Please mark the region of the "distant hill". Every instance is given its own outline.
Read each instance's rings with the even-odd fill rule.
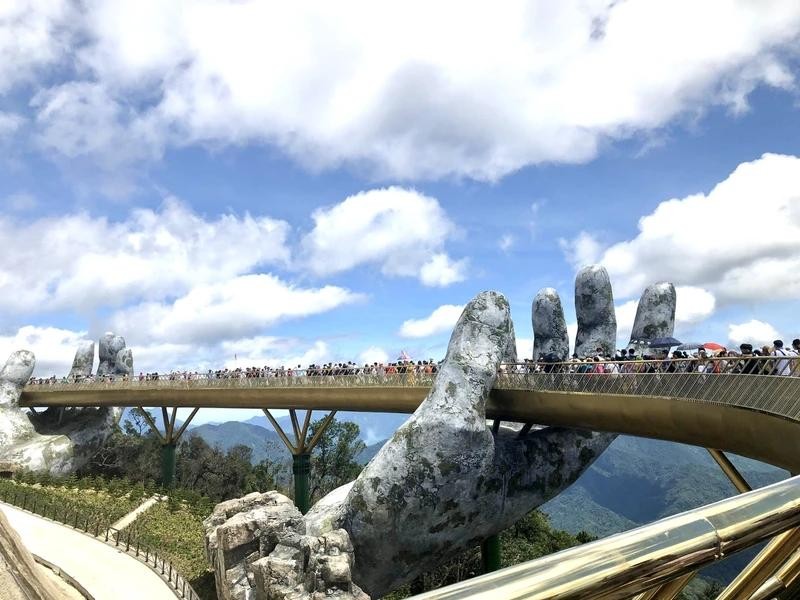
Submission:
[[[385,439],[368,446],[358,455],[356,459],[359,464],[365,465],[371,460],[388,440],[389,439]]]
[[[152,417],[158,427],[162,434],[165,430],[163,422],[162,411],[159,409],[153,408],[145,409]],[[131,420],[131,408],[125,408],[120,421],[120,427],[124,424],[125,420]],[[176,418],[175,428],[178,429],[185,423],[180,419]],[[187,431],[192,428],[192,424],[187,427]],[[171,416],[171,410],[168,410],[168,417]]]
[[[231,421],[219,424],[206,424],[200,425],[188,431],[186,435],[199,436],[211,446],[216,446],[225,451],[236,445],[245,445],[253,450],[252,460],[255,464],[267,458],[277,462],[288,462],[290,456],[288,451],[279,437],[274,431],[244,422]]]
[[[369,445],[390,438],[397,428],[408,419],[408,415],[404,414],[391,413],[347,412],[342,411],[336,413],[336,419],[341,422],[353,422],[359,426],[362,440]],[[265,416],[255,416],[243,422],[273,430],[272,426]],[[277,419],[279,424],[287,433],[292,430],[291,421],[289,415]],[[321,411],[312,415],[312,420],[315,421],[325,416],[325,412]],[[301,425],[305,415],[304,411],[297,411]]]
[[[542,506],[542,510],[548,514],[554,527],[575,533],[581,529],[598,536],[605,536],[735,495],[736,491],[705,449],[662,441],[620,436],[576,483],[559,496]],[[788,477],[788,472],[746,458],[731,456],[733,462],[753,487],[760,487]],[[728,582],[756,552],[752,550],[735,555],[702,571],[704,575]]]

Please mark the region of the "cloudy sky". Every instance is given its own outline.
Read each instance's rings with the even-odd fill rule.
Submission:
[[[573,322],[573,277],[579,266],[598,260],[612,275],[623,344],[632,322],[637,299],[646,283],[668,280],[679,286],[677,337],[690,341],[761,342],[800,336],[800,4],[795,0],[657,0],[472,3],[456,2],[351,2],[265,3],[254,0],[134,1],[5,0],[0,12],[0,353],[24,347],[37,353],[39,375],[66,371],[78,340],[112,330],[126,337],[138,370],[394,359],[402,349],[415,358],[440,357],[462,305],[482,289],[497,289],[509,296],[522,353],[531,349],[530,302],[540,287],[557,287]]]

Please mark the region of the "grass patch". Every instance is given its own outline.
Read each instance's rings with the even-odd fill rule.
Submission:
[[[158,503],[138,518],[132,526],[133,536],[144,546],[154,549],[174,565],[204,600],[216,600],[216,595],[213,573],[209,569],[205,554],[202,521],[209,513],[204,505],[196,506],[180,501],[170,501]]]

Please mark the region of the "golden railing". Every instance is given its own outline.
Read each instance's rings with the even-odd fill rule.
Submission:
[[[800,477],[793,478],[709,505],[657,521],[635,529],[416,596],[415,600],[448,600],[457,598],[519,600],[575,600],[631,598],[641,593],[692,572],[703,566],[800,525]]]

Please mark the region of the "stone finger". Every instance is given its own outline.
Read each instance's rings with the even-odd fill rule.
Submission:
[[[663,282],[649,285],[644,291],[639,301],[629,343],[634,346],[643,341],[672,336],[674,331],[676,306],[676,291],[672,283]]]
[[[22,389],[29,380],[35,367],[35,357],[32,352],[25,350],[20,350],[12,353],[0,372],[0,406],[15,407],[17,406]]]
[[[83,340],[80,344],[76,352],[69,375],[69,379],[82,378],[91,376],[93,368],[95,347],[94,342],[87,340]]]
[[[552,355],[560,362],[567,360],[569,353],[569,340],[564,313],[559,295],[554,288],[544,288],[537,293],[532,304],[531,316],[534,334],[533,357],[534,362],[543,356]]]
[[[616,349],[617,326],[612,288],[608,274],[605,268],[599,265],[590,265],[580,270],[576,276],[575,287],[575,307],[578,326],[575,344],[575,352],[580,358],[597,355],[599,348],[600,353],[609,356],[613,356]]]

